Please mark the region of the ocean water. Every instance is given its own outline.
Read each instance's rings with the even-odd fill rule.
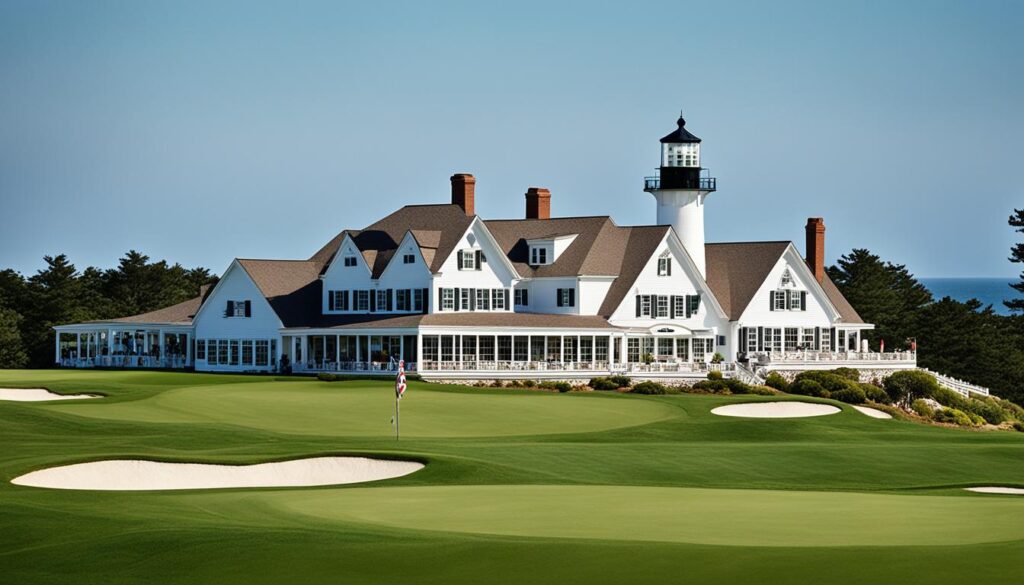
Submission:
[[[1015,281],[1011,278],[1002,277],[998,278],[919,278],[918,280],[930,290],[937,300],[947,296],[959,301],[966,301],[973,298],[978,299],[984,305],[991,304],[996,313],[1006,315],[1010,313],[1003,303],[1004,300],[1021,297],[1021,293],[1009,287],[1009,283]]]

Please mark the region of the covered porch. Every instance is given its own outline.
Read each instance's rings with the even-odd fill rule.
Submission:
[[[112,368],[139,368],[184,369],[193,367],[193,335],[191,327],[183,325],[104,323],[91,324],[80,324],[55,327],[54,363],[60,367],[79,368],[107,367]]]
[[[397,371],[400,360],[404,360],[406,371],[414,372],[418,370],[418,355],[419,339],[415,329],[399,329],[383,331],[379,330],[351,331],[310,330],[301,332],[290,330],[282,330],[282,367],[291,367],[293,372],[301,373],[324,372],[341,372],[371,374],[388,374]]]

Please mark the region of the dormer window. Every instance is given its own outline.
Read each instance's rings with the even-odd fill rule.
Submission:
[[[411,264],[415,263],[415,255],[413,254],[405,254],[403,257],[403,263],[406,264]]]
[[[355,256],[345,256],[343,260],[345,267],[354,267],[358,264]]]
[[[548,264],[548,249],[543,246],[533,246],[530,250],[530,265],[544,265]]]
[[[784,288],[788,287],[793,286],[793,279],[791,274],[788,268],[784,270],[784,271],[781,277],[780,284],[780,288]]]
[[[468,250],[460,250],[458,253],[458,264],[459,270],[481,270],[480,266],[483,261],[483,256],[480,251]]]
[[[671,257],[662,257],[658,259],[658,276],[671,276]]]

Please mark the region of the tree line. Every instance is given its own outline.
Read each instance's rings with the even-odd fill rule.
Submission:
[[[79,271],[64,254],[44,257],[46,267],[27,278],[12,269],[0,270],[0,368],[49,367],[53,365],[54,326],[64,324],[129,316],[156,310],[196,297],[202,285],[215,283],[219,278],[204,267],[186,268],[177,263],[170,265],[166,260],[152,261],[144,254],[131,250],[120,259],[116,268],[106,270],[94,267]]]
[[[873,331],[863,332],[873,347],[885,339],[886,348],[907,349],[916,342],[919,366],[990,388],[999,396],[1024,405],[1024,298],[1007,299],[1004,303],[1014,313],[1008,316],[995,313],[991,306],[985,306],[976,299],[961,302],[948,297],[937,300],[904,266],[885,261],[865,249],[856,249],[838,259],[837,265],[828,268],[829,276],[865,321],[877,325]],[[1007,223],[1019,233],[1024,233],[1024,210],[1016,210]],[[1024,264],[1024,242],[1012,246],[1009,261]],[[1024,271],[1019,281],[1009,286],[1024,294]]]

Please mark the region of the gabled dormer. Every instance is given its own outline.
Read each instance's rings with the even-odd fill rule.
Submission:
[[[571,245],[573,241],[577,238],[578,234],[560,234],[525,240],[528,247],[528,264],[534,267],[547,265],[555,263],[560,255]]]

